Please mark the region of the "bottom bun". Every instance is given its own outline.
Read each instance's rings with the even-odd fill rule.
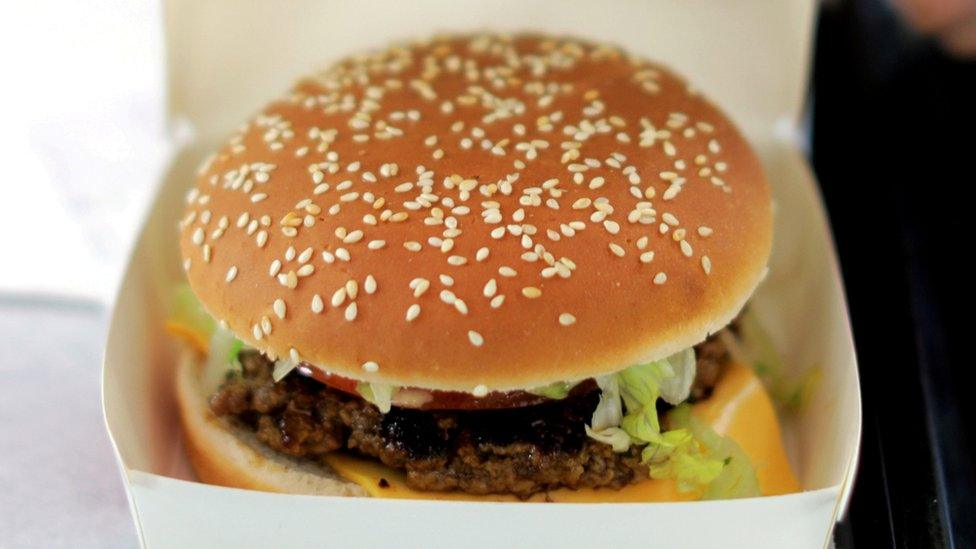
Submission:
[[[349,496],[367,496],[365,490],[357,484],[344,480],[327,467],[281,455],[263,446],[251,432],[234,426],[213,414],[207,404],[207,398],[200,386],[200,363],[187,355],[180,363],[177,374],[176,392],[189,460],[199,480],[209,484],[271,492],[314,495]]]

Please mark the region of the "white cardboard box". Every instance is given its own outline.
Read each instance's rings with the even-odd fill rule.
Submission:
[[[815,2],[800,0],[676,0],[597,2],[508,0],[385,2],[319,1],[261,2],[170,0],[166,12],[170,75],[170,113],[174,128],[193,128],[171,163],[134,251],[117,297],[105,355],[103,393],[106,422],[118,456],[142,542],[150,547],[375,546],[473,547],[654,545],[688,547],[818,547],[829,543],[832,526],[845,509],[857,456],[862,421],[856,362],[837,261],[816,184],[795,138],[804,93]],[[388,41],[437,31],[485,28],[558,32],[611,41],[676,68],[730,113],[754,144],[764,162],[776,202],[776,236],[770,274],[752,301],[792,367],[818,366],[823,374],[811,401],[798,416],[783,420],[791,460],[805,491],[799,494],[742,500],[684,503],[576,504],[480,503],[362,499],[281,495],[211,486],[195,482],[185,461],[171,388],[177,349],[163,329],[169,291],[182,280],[175,235],[183,197],[196,166],[214,143],[265,101],[284,90],[295,76],[327,60]]]

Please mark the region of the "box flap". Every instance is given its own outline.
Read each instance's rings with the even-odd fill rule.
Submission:
[[[726,109],[755,143],[774,138],[783,125],[794,126],[802,109],[815,2],[800,0],[735,0],[667,0],[611,2],[504,0],[474,0],[454,3],[446,0],[327,2],[300,0],[285,3],[229,0],[168,0],[166,4],[170,121],[189,121],[201,141],[210,141],[227,134],[270,99],[286,90],[295,77],[336,57],[382,45],[389,40],[424,36],[437,31],[491,29],[549,31],[613,42],[673,67]]]

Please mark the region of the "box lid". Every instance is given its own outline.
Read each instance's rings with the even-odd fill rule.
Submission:
[[[735,0],[662,0],[609,2],[500,0],[472,0],[458,3],[445,0],[327,2],[296,0],[288,3],[227,0],[169,0],[166,4],[170,120],[190,123],[200,141],[210,141],[227,134],[269,99],[286,90],[294,78],[323,63],[346,54],[380,46],[390,39],[421,37],[437,31],[491,29],[557,32],[617,43],[630,50],[676,68],[708,96],[726,108],[754,142],[762,143],[795,126],[800,117],[804,96],[815,2],[804,0]]]

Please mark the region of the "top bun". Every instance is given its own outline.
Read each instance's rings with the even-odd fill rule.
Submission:
[[[611,47],[562,37],[481,34],[441,36],[347,59],[300,80],[286,96],[265,108],[204,163],[181,224],[181,246],[190,285],[208,310],[251,346],[350,378],[424,388],[475,392],[526,388],[609,373],[641,361],[660,358],[697,343],[735,317],[762,277],[771,247],[771,196],[757,157],[727,117],[671,71]]]

